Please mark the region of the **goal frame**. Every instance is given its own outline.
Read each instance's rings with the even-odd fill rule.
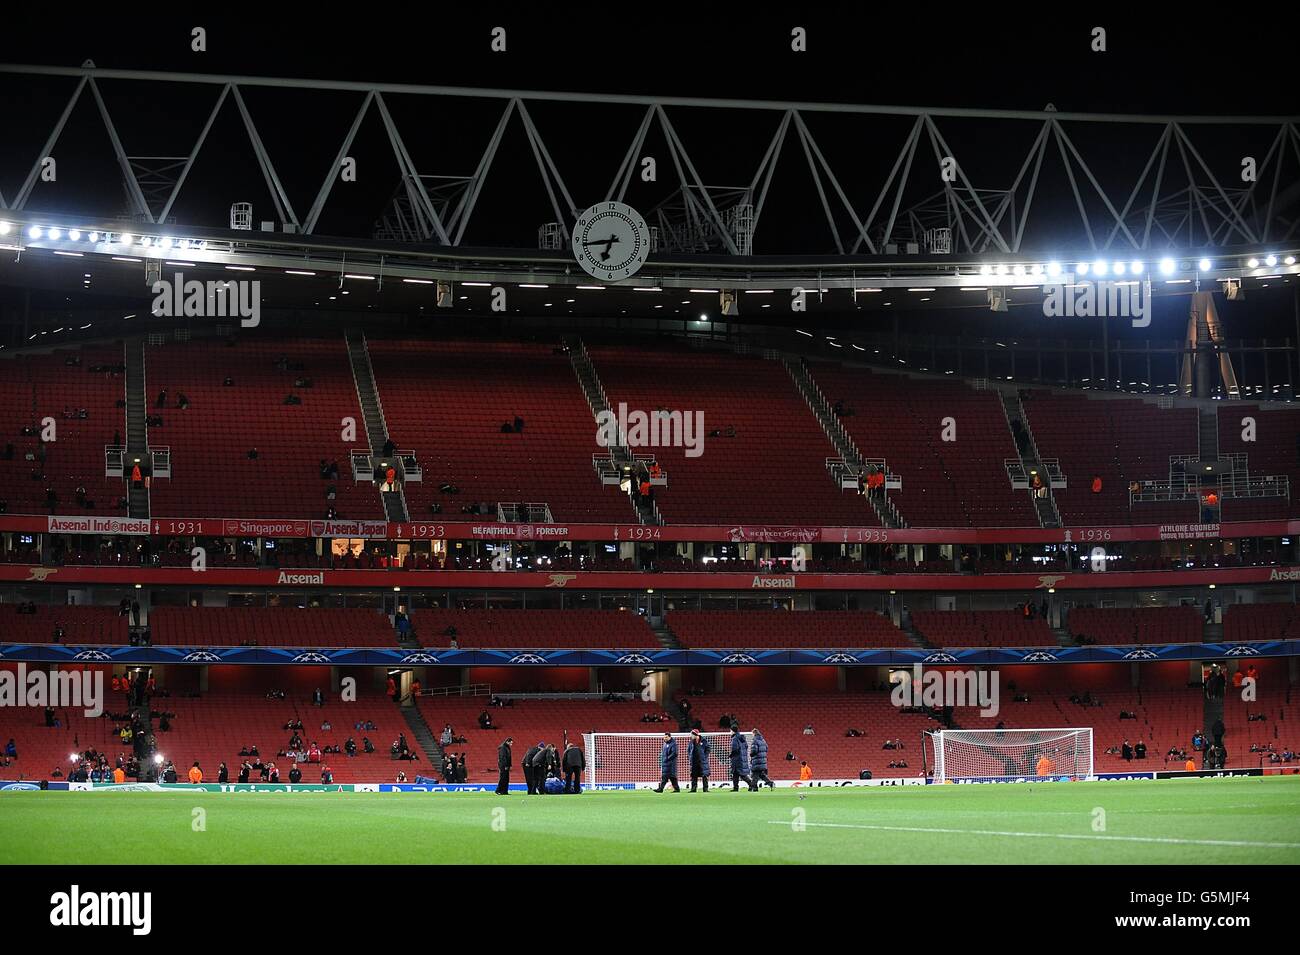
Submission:
[[[951,762],[945,747],[945,734],[949,734],[950,746],[962,742],[978,747],[978,740],[969,737],[987,737],[990,742],[1010,734],[1038,734],[1047,738],[1034,741],[1026,741],[1020,745],[1029,746],[1045,743],[1058,743],[1072,736],[1076,760],[1071,771],[1055,771],[1050,778],[1068,777],[1073,780],[1089,779],[1094,775],[1093,727],[1027,727],[989,730],[962,729],[936,730],[930,734],[934,752],[934,768],[933,781],[939,784],[958,779],[1006,779],[1037,778],[1035,769],[1028,765],[1028,758],[1023,773],[961,773]]]

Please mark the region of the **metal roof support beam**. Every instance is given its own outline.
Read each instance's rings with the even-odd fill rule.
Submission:
[[[663,128],[674,148],[674,162],[678,164],[679,174],[681,167],[680,163],[684,163],[695,185],[701,192],[711,224],[732,255],[738,255],[739,251],[731,235],[724,225],[708,191],[698,174],[680,139],[662,107],[657,105],[656,110]],[[683,178],[683,187],[687,183]]]
[[[215,120],[232,88],[228,85],[222,87],[214,105],[176,181],[170,194],[158,216],[157,222],[166,222],[170,214],[174,204],[215,121]]]
[[[296,228],[300,226],[287,195],[281,183],[241,94],[238,85],[232,83],[231,90],[248,134],[260,167],[281,221],[293,224]]]
[[[959,161],[956,165],[957,175],[965,186],[971,201],[979,212],[976,222],[985,233],[1000,247],[1000,251],[1005,253],[1010,251],[1005,239],[997,229]],[[952,152],[931,118],[926,117],[926,124],[937,161],[942,162],[945,156],[954,158]],[[952,189],[952,183],[945,183],[945,189]]]
[[[916,149],[920,141],[920,135],[925,123],[924,115],[917,118],[906,142],[870,213],[865,221],[868,228],[890,186],[902,160],[906,154],[905,164],[901,174],[889,217],[882,240],[882,248],[889,244],[898,211],[909,177]]]
[[[305,234],[313,234],[334,183],[338,178],[343,161],[347,157],[357,133],[376,94],[372,91],[365,96],[357,113],[325,177],[305,220],[303,230]]]
[[[460,244],[482,188],[483,181],[494,159],[510,117],[517,104],[517,99],[510,99],[486,147],[467,189],[463,192],[448,226],[456,230],[452,242],[453,246]]]
[[[754,203],[753,232],[757,234],[760,219],[787,133],[794,111],[787,110],[783,114],[777,129],[757,170],[749,188],[749,200]],[[763,182],[755,202],[753,194],[761,176]]]
[[[576,221],[579,212],[541,136],[528,111],[524,102],[520,101],[518,105],[519,114],[529,140],[553,206],[556,211],[558,221],[566,225],[572,220]],[[551,182],[552,177],[561,194],[568,211],[567,217],[562,211],[554,193]]]
[[[108,133],[113,150],[123,177],[124,184],[136,214],[142,217],[146,222],[153,223],[155,220],[142,191],[106,106],[93,77],[89,81],[90,89]]]
[[[88,81],[88,77],[84,76],[79,82],[36,159],[14,200],[12,208],[16,210],[23,210],[40,173],[43,159],[50,155]]]
[[[426,220],[432,231],[418,229],[424,238],[435,235],[442,244],[448,244],[448,236],[421,177],[388,109],[382,94],[376,94],[376,104],[399,166],[402,170],[404,183],[414,212]]]

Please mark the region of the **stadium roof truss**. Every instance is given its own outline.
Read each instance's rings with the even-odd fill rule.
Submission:
[[[225,230],[225,223],[176,221],[177,204],[205,147],[222,110],[235,110],[275,209],[277,234],[243,232],[238,247],[295,245],[300,258],[327,248],[373,254],[432,256],[464,278],[467,259],[495,259],[508,272],[554,273],[566,256],[538,248],[537,223],[519,225],[517,236],[474,247],[469,230],[487,189],[520,189],[519,177],[490,177],[509,129],[522,130],[544,194],[531,197],[566,231],[585,207],[601,200],[627,200],[651,136],[672,175],[663,197],[645,210],[657,243],[652,265],[691,274],[771,280],[783,271],[840,273],[894,262],[905,275],[1027,256],[1154,253],[1187,254],[1300,242],[1300,118],[1284,116],[1161,116],[927,108],[545,92],[95,69],[89,63],[81,68],[0,65],[0,90],[8,78],[72,87],[15,195],[0,194],[0,210],[34,215],[28,206],[40,184],[43,158],[53,153],[79,102],[88,97],[105,129],[127,198],[123,217],[142,229]],[[177,143],[163,155],[135,155],[124,141],[102,90],[117,84],[214,93],[196,141]],[[345,161],[366,118],[378,117],[399,173],[392,196],[369,235],[328,235],[319,230]],[[331,115],[353,118],[331,155],[305,149],[273,159],[244,92],[263,88],[305,90],[339,101]],[[472,171],[431,171],[439,157],[416,159],[390,107],[390,99],[426,99],[425,112],[436,114],[453,101],[497,117]],[[564,103],[586,127],[613,110],[640,118],[616,169],[560,168],[534,113]],[[804,239],[783,249],[781,221],[764,232],[765,215],[796,177],[816,200],[805,205],[803,219],[824,224],[820,247]],[[731,122],[750,124],[750,139],[727,143],[731,164],[724,187],[706,180],[702,163],[716,164],[717,141],[688,145],[684,127],[700,128],[700,113],[720,127]],[[1228,180],[1224,145],[1266,142],[1250,179]],[[1071,211],[1069,248],[1053,248],[1041,235],[1042,218],[1061,229],[1063,208]],[[295,208],[285,183],[318,182],[309,207]],[[1115,149],[1116,130],[1139,131],[1149,149]],[[950,129],[973,124],[986,131],[962,146]],[[577,135],[558,121],[546,134],[560,139]],[[858,160],[867,142],[876,167]]]

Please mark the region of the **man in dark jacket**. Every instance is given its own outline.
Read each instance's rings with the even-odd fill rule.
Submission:
[[[752,777],[755,789],[765,783],[774,790],[775,785],[767,773],[768,743],[756,727],[752,732],[752,736],[749,753],[751,762]]]
[[[707,739],[704,739],[698,729],[692,729],[688,748],[688,756],[690,776],[690,792],[697,792],[697,782],[703,781],[703,791],[707,793],[708,789],[710,770],[709,759],[711,747]]]
[[[677,764],[678,752],[677,745],[670,732],[665,732],[663,745],[660,756],[661,780],[658,788],[654,791],[661,794],[670,782],[674,792],[680,792],[680,788],[677,778]]]
[[[564,775],[564,793],[577,794],[581,792],[581,774],[585,767],[585,757],[582,750],[575,743],[570,743],[565,749],[562,759]]]
[[[538,752],[544,749],[544,743],[540,743],[527,749],[523,757],[522,766],[527,790],[527,794],[536,794],[536,781],[533,769],[533,762]]]
[[[739,792],[739,783],[743,780],[752,792],[757,788],[749,774],[749,756],[748,747],[744,738],[737,727],[733,726],[730,747],[731,769],[733,792]]]
[[[545,785],[551,766],[553,758],[559,760],[555,755],[553,746],[545,743],[539,743],[539,748],[533,760],[533,780],[536,794],[546,794]]]
[[[513,739],[508,736],[500,745],[498,749],[498,758],[499,780],[495,792],[499,795],[507,795],[509,791],[510,772],[512,765],[512,745]]]

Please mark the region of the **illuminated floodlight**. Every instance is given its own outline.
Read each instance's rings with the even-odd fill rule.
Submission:
[[[1161,260],[1159,267],[1161,273],[1165,275],[1173,274],[1176,269],[1176,264],[1173,258],[1166,257]]]
[[[75,241],[79,241],[81,237],[82,233],[78,229],[70,230],[68,236],[70,240]]]
[[[1207,258],[1201,258],[1198,263],[1198,269],[1201,271],[1210,271],[1213,265],[1211,260]]]
[[[1267,266],[1272,267],[1276,265],[1278,260],[1276,255],[1271,254],[1266,257],[1264,261]]]
[[[1051,276],[1057,276],[1061,274],[1062,268],[1061,264],[1055,260],[1048,263],[1046,268],[1047,274]]]
[[[1087,275],[1090,268],[1089,263],[1085,262],[1079,262],[1076,266],[1076,275]]]
[[[1107,274],[1110,265],[1104,260],[1098,259],[1092,265],[1093,272],[1098,276]]]

